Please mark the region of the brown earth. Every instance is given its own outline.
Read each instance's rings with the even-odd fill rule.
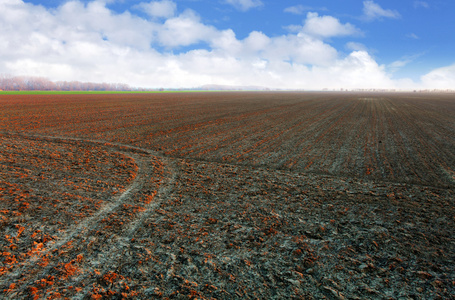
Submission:
[[[0,289],[3,298],[14,299],[42,298],[109,299],[191,298],[210,299],[254,298],[375,299],[455,299],[454,179],[455,161],[455,99],[454,95],[289,93],[195,93],[182,94],[43,96],[0,96]]]

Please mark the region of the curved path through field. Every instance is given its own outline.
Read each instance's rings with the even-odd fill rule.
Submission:
[[[31,135],[21,135],[26,137],[54,142],[76,141],[85,144],[93,144],[102,145],[112,152],[119,152],[134,160],[138,168],[136,176],[134,180],[123,193],[114,197],[92,215],[75,224],[58,237],[57,241],[48,243],[41,251],[20,263],[13,272],[6,274],[0,281],[0,286],[4,288],[14,284],[17,288],[8,296],[25,295],[30,287],[30,275],[34,274],[33,278],[45,278],[52,275],[62,282],[71,277],[71,284],[77,286],[90,278],[93,269],[103,273],[115,267],[129,245],[134,234],[144,221],[170,193],[177,174],[174,162],[167,158],[161,156],[154,151],[122,144],[118,144],[94,140],[86,140],[78,138]],[[62,263],[61,255],[65,253],[67,248],[71,248],[72,256],[62,260],[67,264]],[[82,299],[89,293],[90,286],[86,286],[85,291],[78,291],[78,297]],[[48,259],[50,263],[44,268],[36,264],[43,258]],[[154,178],[157,166],[163,168],[161,178]],[[106,220],[115,224],[116,228],[111,232],[105,224]],[[117,216],[124,214],[122,219],[118,221]],[[93,247],[96,251],[84,251]],[[59,276],[55,276],[55,270],[59,270]],[[128,210],[137,210],[132,215]],[[149,197],[144,200],[144,194]]]

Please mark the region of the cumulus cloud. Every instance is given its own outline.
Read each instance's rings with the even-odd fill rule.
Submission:
[[[162,18],[166,18],[173,17],[175,13],[177,6],[173,1],[168,0],[164,0],[162,1],[142,2],[134,6],[133,5],[133,9],[139,10],[144,12],[150,16],[153,17]]]
[[[322,69],[318,68],[315,72],[315,76],[326,76],[331,86],[336,86],[340,88],[367,88],[396,87],[395,83],[391,80],[385,71],[384,66],[378,65],[374,59],[365,51],[354,51],[344,59],[338,61],[332,65]]]
[[[155,30],[156,25],[143,19],[136,17],[128,12],[121,14],[114,14],[106,7],[105,3],[96,1],[90,2],[86,5],[78,1],[70,1],[61,6],[54,11],[46,11],[47,16],[42,22],[38,21],[33,22],[27,19],[30,26],[34,28],[33,32],[38,32],[54,40],[72,44],[82,41],[98,44],[100,39],[111,44],[131,47],[143,49],[147,49],[155,37],[151,33]],[[35,14],[35,7],[31,7],[26,11],[31,14]]]
[[[265,59],[284,61],[292,64],[315,65],[328,65],[334,62],[338,55],[336,49],[320,40],[306,34],[300,33],[296,35],[287,35],[273,38],[267,48],[263,50],[263,55]]]
[[[362,32],[354,26],[349,23],[341,24],[339,20],[331,16],[319,16],[318,13],[312,12],[307,13],[307,18],[303,27],[302,31],[308,34],[325,38],[340,36],[347,36],[352,35],[359,34]]]
[[[198,15],[189,9],[182,14],[174,18],[167,19],[164,24],[156,31],[161,44],[167,47],[171,47],[186,46],[200,42],[212,40],[217,34],[217,30],[213,27],[202,24]]]
[[[246,11],[252,8],[259,7],[263,5],[262,1],[260,0],[225,0],[226,3],[231,5],[241,11]]]
[[[5,0],[0,2],[0,24],[2,40],[0,44],[0,73],[46,77],[52,80],[73,80],[99,82],[120,82],[139,87],[189,88],[208,84],[253,85],[287,89],[356,88],[393,88],[404,86],[399,82],[392,80],[386,66],[379,65],[362,44],[348,43],[351,53],[344,55],[327,42],[326,38],[359,34],[359,30],[348,23],[344,24],[334,17],[310,13],[298,31],[276,36],[269,36],[259,31],[253,31],[245,38],[239,39],[232,29],[221,30],[202,21],[198,14],[190,10],[177,14],[175,8],[168,10],[155,10],[150,14],[153,18],[142,18],[128,11],[116,14],[108,8],[105,1],[93,1],[85,4],[75,0],[67,2],[58,7],[50,9],[16,0]],[[448,83],[453,83],[454,66],[447,69],[438,69],[422,78],[422,82],[429,85],[440,79]],[[142,7],[156,3],[171,3],[171,1],[153,1]]]
[[[453,89],[455,86],[455,63],[453,65],[436,69],[421,77],[422,86],[431,89]]]
[[[378,4],[371,0],[367,0],[363,2],[363,14],[364,12],[363,18],[366,20],[370,21],[378,19],[387,18],[391,18],[396,19],[401,17],[401,16],[396,10],[384,9]]]
[[[271,42],[271,38],[268,37],[268,36],[261,32],[256,31],[252,31],[249,35],[244,41],[244,46],[247,50],[253,52],[251,53],[256,53],[262,51],[264,51],[264,49],[269,49],[269,46]]]

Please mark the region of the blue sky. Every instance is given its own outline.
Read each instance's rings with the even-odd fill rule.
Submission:
[[[143,87],[191,88],[207,84],[249,85],[288,89],[357,88],[393,88],[400,89],[455,88],[455,1],[449,0],[326,0],[287,1],[247,0],[175,0],[145,1],[103,0],[45,1],[0,0],[0,74],[41,76],[54,80],[72,80],[102,82],[120,82]]]

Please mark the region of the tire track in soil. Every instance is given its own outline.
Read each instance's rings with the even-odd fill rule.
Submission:
[[[59,237],[58,241],[49,245],[37,255],[31,257],[27,260],[22,262],[19,268],[2,278],[1,285],[6,286],[12,283],[18,283],[23,274],[28,274],[37,268],[36,261],[55,251],[71,241],[84,243],[98,227],[101,221],[130,200],[134,201],[134,197],[146,184],[147,178],[147,174],[152,174],[151,160],[155,157],[164,163],[165,173],[170,175],[168,177],[161,180],[156,194],[150,202],[144,206],[144,211],[140,212],[135,219],[128,223],[119,236],[114,234],[108,239],[108,244],[113,245],[118,245],[114,249],[110,247],[104,248],[101,252],[97,253],[97,257],[102,257],[105,259],[98,259],[98,263],[103,266],[103,272],[116,266],[124,251],[128,246],[134,234],[143,223],[147,217],[151,214],[170,193],[177,177],[175,162],[172,159],[162,156],[156,152],[151,150],[119,143],[114,143],[97,140],[89,140],[78,138],[53,136],[29,135],[19,134],[19,136],[36,139],[49,140],[58,142],[73,141],[89,144],[101,145],[115,152],[121,153],[134,160],[138,168],[137,175],[134,180],[123,193],[115,197],[94,214],[68,229],[66,233]],[[58,261],[55,261],[37,272],[38,278],[44,278],[57,265]],[[76,286],[90,275],[90,268],[84,268],[85,272],[72,281],[72,285]],[[90,285],[87,285],[84,291],[79,292],[76,299],[81,299],[87,296],[89,292]],[[83,259],[90,264],[93,261],[88,258]],[[25,292],[26,287],[22,287],[18,292]]]
[[[98,253],[97,257],[101,257],[96,264],[103,267],[97,269],[102,274],[106,274],[108,271],[117,269],[121,263],[122,258],[128,248],[131,244],[132,239],[135,233],[143,224],[146,219],[152,214],[156,214],[155,209],[169,196],[173,189],[174,184],[177,177],[175,162],[174,162],[166,158],[165,163],[167,169],[167,173],[171,174],[160,187],[153,200],[145,206],[145,211],[139,214],[137,218],[131,222],[129,226],[124,230],[122,235],[108,241],[108,244],[112,245],[112,247],[105,247],[102,251]],[[90,289],[94,287],[88,284],[87,284],[83,290],[73,297],[73,299],[87,299],[90,294]],[[84,276],[79,276],[72,284],[75,286],[84,286],[83,281],[91,275],[90,272],[85,272]],[[89,271],[92,268],[88,268]]]

